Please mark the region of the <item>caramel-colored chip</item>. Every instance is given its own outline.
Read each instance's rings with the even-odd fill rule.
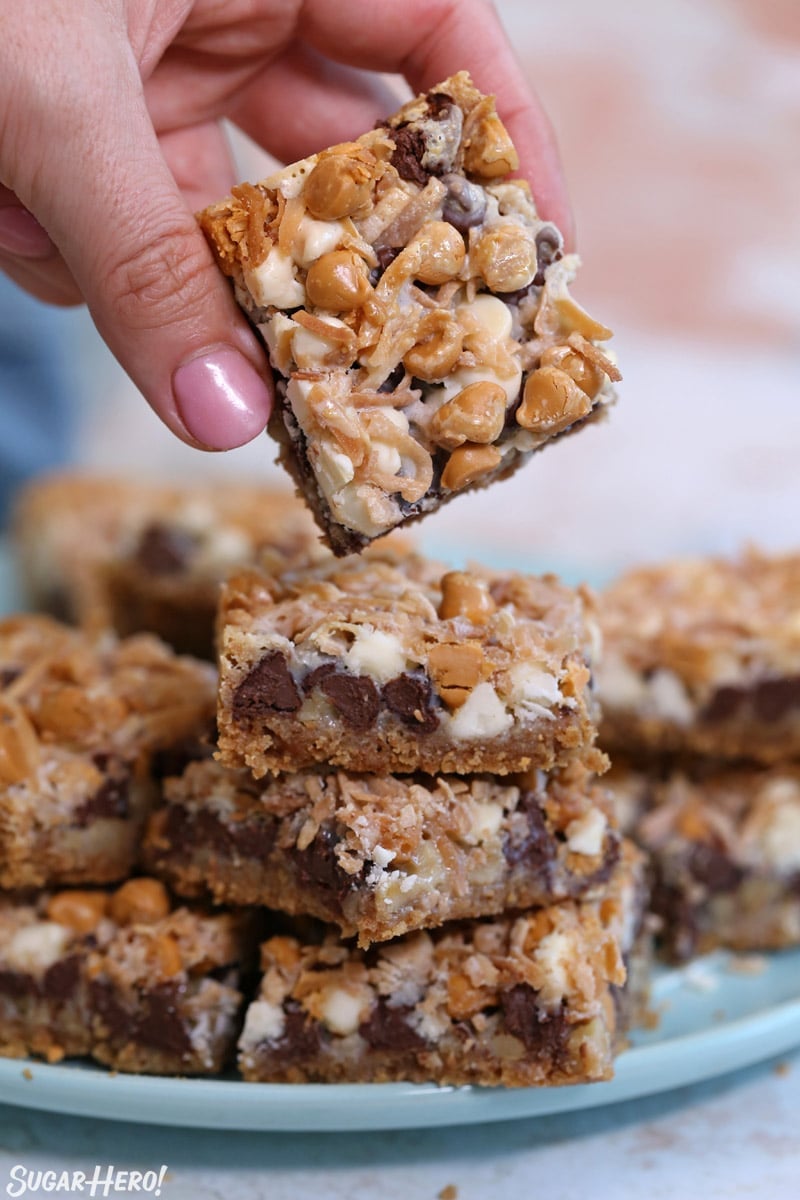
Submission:
[[[112,896],[110,907],[110,915],[119,925],[144,924],[153,924],[167,916],[171,908],[169,896],[163,882],[145,876],[126,881]]]

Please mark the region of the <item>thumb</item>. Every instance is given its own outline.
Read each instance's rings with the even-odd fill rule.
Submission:
[[[115,99],[125,96],[123,101],[92,112],[91,119],[71,121],[69,134],[41,167],[37,189],[43,201],[31,207],[60,250],[85,299],[104,340],[162,420],[182,439],[212,449],[228,449],[249,441],[264,429],[273,400],[264,354],[240,312],[163,157],[144,102],[137,75],[115,89]]]

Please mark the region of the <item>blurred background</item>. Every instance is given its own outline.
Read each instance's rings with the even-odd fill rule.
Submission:
[[[750,540],[769,548],[800,547],[800,6],[796,0],[650,0],[646,5],[627,0],[558,0],[497,0],[502,19],[556,129],[575,207],[583,268],[574,292],[587,309],[617,331],[614,343],[624,378],[608,422],[546,451],[512,480],[484,493],[464,497],[418,528],[431,552],[532,564],[600,581],[629,563],[674,554],[733,550]],[[278,478],[268,438],[230,454],[203,455],[181,445],[161,426],[105,350],[84,313],[58,313],[19,299],[24,325],[48,329],[48,361],[31,374],[20,368],[0,393],[6,451],[0,453],[3,484],[12,480],[9,451],[17,462],[50,464],[64,457],[99,469],[179,476]],[[77,400],[72,437],[48,399],[58,364],[64,363],[63,385]],[[255,179],[266,169],[262,156],[236,138],[241,177]],[[36,434],[17,437],[10,410],[37,411]],[[19,337],[7,337],[0,354],[25,360]]]

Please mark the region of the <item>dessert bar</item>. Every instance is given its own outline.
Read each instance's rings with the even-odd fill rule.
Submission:
[[[705,762],[686,769],[644,770],[616,762],[608,779],[621,825],[649,856],[654,876],[653,907],[661,922],[659,939],[664,955],[674,961],[683,961],[719,946],[744,951],[780,949],[800,944],[800,766],[786,764],[769,768],[737,767]]]
[[[721,759],[747,759],[769,764],[800,756],[800,554],[768,555],[751,550],[732,560],[716,558],[677,561],[634,570],[610,586],[598,599],[604,651],[596,678],[603,711],[601,742],[606,749],[630,754],[687,753]]]
[[[269,573],[324,555],[318,532],[306,508],[288,492],[218,481],[169,485],[73,473],[35,479],[19,497],[14,518],[14,542],[23,585],[31,606],[94,630],[112,628],[122,635],[143,631],[154,632],[180,652],[213,658],[214,617],[220,583],[232,569],[254,563]]]
[[[299,1082],[416,1080],[452,1085],[539,1086],[609,1079],[625,1016],[619,997],[626,980],[625,958],[634,953],[645,901],[641,856],[628,844],[611,878],[588,898],[473,922],[453,922],[433,932],[419,931],[362,951],[328,933],[321,938],[276,935],[262,945],[263,976],[259,997],[249,1005],[239,1047],[239,1067],[246,1080]]]
[[[240,1026],[240,971],[252,954],[255,937],[250,916],[173,906],[162,882],[144,877],[129,880],[114,892],[78,889],[37,895],[34,899],[0,895],[0,1054],[17,1057],[34,1054],[56,1062],[64,1057],[89,1056],[118,1070],[145,1073],[212,1074],[219,1072],[230,1058]]]
[[[108,633],[97,639],[42,616],[26,615],[0,620],[0,888],[38,887],[59,883],[100,883],[123,879],[136,859],[142,827],[157,791],[157,778],[165,771],[178,769],[190,758],[211,750],[202,743],[212,730],[215,704],[215,674],[210,665],[176,655],[155,638],[145,634],[121,641]]]
[[[294,164],[256,185],[243,184],[198,217],[221,269],[231,278],[237,300],[262,336],[276,376],[278,401],[268,428],[280,445],[280,455],[337,555],[357,550],[399,524],[423,516],[454,496],[511,475],[535,450],[601,415],[612,397],[609,379],[620,378],[613,361],[598,347],[612,332],[587,314],[568,294],[579,260],[565,251],[560,231],[537,214],[527,183],[507,178],[519,165],[516,151],[493,105],[462,71],[409,103],[371,132]]]
[[[619,839],[608,818],[606,794],[582,766],[554,777],[534,771],[526,777],[388,776],[300,772],[259,783],[247,773],[230,771],[211,761],[191,763],[181,777],[165,781],[166,805],[152,815],[145,847],[147,865],[181,895],[202,896],[210,892],[216,902],[263,906],[293,914],[308,915],[338,926],[343,936],[358,936],[360,946],[458,918],[482,916],[577,896],[607,880],[619,855]]]
[[[538,767],[546,770],[576,759],[598,758],[593,750],[595,705],[589,683],[594,629],[591,599],[587,592],[569,589],[550,576],[540,578],[478,568],[455,572],[417,555],[398,555],[387,550],[327,563],[274,580],[250,571],[231,578],[223,591],[219,619],[220,683],[218,715],[220,760],[230,767],[248,767],[257,776],[321,764],[377,773],[504,773]]]

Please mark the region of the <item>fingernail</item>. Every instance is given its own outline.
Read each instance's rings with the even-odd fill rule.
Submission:
[[[197,441],[210,448],[222,450],[231,449],[249,442],[265,428],[272,405],[271,392],[264,380],[246,358],[233,348],[219,348],[186,362],[175,371],[172,382],[173,392],[178,413],[189,434]]]
[[[0,209],[0,249],[17,256],[29,258],[41,258],[48,257],[54,249],[51,239],[33,215],[21,206],[11,204]]]

